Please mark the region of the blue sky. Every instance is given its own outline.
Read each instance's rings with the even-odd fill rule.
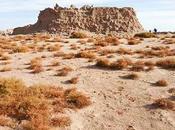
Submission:
[[[36,21],[40,10],[42,10],[47,7],[52,7],[57,3],[62,6],[68,6],[71,4],[73,4],[79,7],[85,4],[92,4],[95,6],[109,6],[122,7],[126,7],[130,6],[134,8],[137,12],[137,15],[144,28],[148,30],[150,29],[157,28],[162,31],[175,31],[175,0],[0,0],[0,30],[2,30],[16,27],[35,23]]]

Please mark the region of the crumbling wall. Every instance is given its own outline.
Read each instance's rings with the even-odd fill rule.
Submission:
[[[65,8],[57,6],[53,9],[54,8],[48,8],[40,12],[38,19],[38,20],[34,25],[30,25],[23,27],[15,28],[13,32],[13,34],[24,34],[40,32],[44,32],[64,34],[69,34],[74,31],[76,31],[83,30],[102,34],[111,33],[125,33],[132,34],[143,31],[143,28],[139,22],[136,16],[136,14],[133,8],[127,7],[123,8],[109,7],[87,7],[85,6],[79,9],[77,8]]]

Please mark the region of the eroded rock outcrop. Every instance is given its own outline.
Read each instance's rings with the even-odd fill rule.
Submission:
[[[23,27],[15,28],[13,32],[13,34],[26,34],[40,32],[58,33],[61,34],[69,34],[74,31],[84,30],[87,31],[104,34],[111,33],[125,33],[132,34],[143,31],[143,28],[139,22],[136,16],[136,14],[133,8],[127,7],[122,8],[110,7],[100,7],[84,6],[80,9],[73,6],[69,7],[71,8],[66,8],[60,7],[57,5],[53,8],[46,8],[45,10],[41,11],[39,15],[38,20],[34,25],[30,25]]]

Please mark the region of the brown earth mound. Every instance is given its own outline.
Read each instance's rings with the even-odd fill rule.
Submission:
[[[75,31],[85,30],[86,31],[98,33],[103,34],[112,33],[117,34],[121,34],[125,33],[130,35],[131,34],[137,33],[143,31],[143,28],[139,22],[136,16],[136,14],[133,8],[127,7],[122,8],[112,7],[96,7],[84,6],[80,8],[70,7],[71,8],[66,8],[60,7],[57,5],[53,8],[48,8],[40,12],[38,19],[36,23],[32,25],[28,25],[24,27],[19,27],[14,29],[13,34],[26,34],[40,32],[58,33],[61,34],[69,34]]]

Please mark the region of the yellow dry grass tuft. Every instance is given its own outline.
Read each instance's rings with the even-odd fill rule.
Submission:
[[[3,126],[7,126],[14,129],[37,130],[48,130],[54,127],[64,127],[70,125],[71,121],[69,117],[67,116],[62,116],[63,112],[64,114],[64,109],[68,108],[73,109],[78,109],[83,108],[91,104],[90,98],[75,89],[76,88],[70,89],[64,89],[59,87],[39,84],[37,85],[27,87],[22,81],[14,78],[0,78],[0,125]],[[54,116],[57,115],[57,117]]]

